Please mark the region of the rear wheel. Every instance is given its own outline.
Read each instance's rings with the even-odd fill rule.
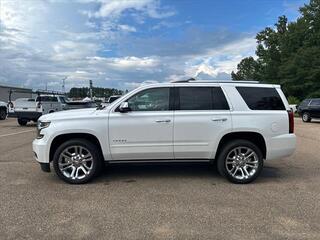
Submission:
[[[304,112],[302,115],[302,118],[303,122],[310,122],[311,121],[311,117],[309,113],[308,112]]]
[[[0,111],[0,120],[5,120],[7,116],[7,110],[5,108],[1,108]]]
[[[19,125],[22,126],[26,126],[28,122],[28,120],[24,119],[17,118],[19,119],[17,120]]]
[[[85,183],[89,181],[99,173],[102,168],[102,162],[99,149],[95,145],[88,141],[83,139],[74,139],[65,142],[57,149],[54,155],[53,160],[53,166],[55,171],[60,178],[66,182],[74,184],[80,184]]]
[[[240,139],[229,142],[225,145],[219,155],[217,161],[217,167],[220,174],[225,177],[230,181],[234,183],[249,183],[256,179],[260,174],[262,170],[263,166],[263,156],[260,149],[256,145],[249,141]]]

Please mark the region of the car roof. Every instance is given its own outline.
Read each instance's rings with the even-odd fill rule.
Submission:
[[[280,88],[280,85],[270,84],[260,83],[257,81],[239,81],[223,80],[219,81],[215,80],[216,81],[208,80],[204,80],[198,81],[177,81],[171,82],[155,83],[142,85],[141,87],[158,87],[183,86],[234,86],[253,87],[257,87]]]

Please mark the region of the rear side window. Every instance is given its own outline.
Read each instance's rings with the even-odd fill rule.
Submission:
[[[213,109],[216,110],[229,110],[229,106],[224,94],[221,88],[219,87],[214,87],[213,89],[212,87],[213,103]]]
[[[223,92],[220,87],[180,87],[179,90],[179,100],[178,98],[179,105],[178,109],[181,110],[229,110],[229,107]]]
[[[251,110],[285,110],[285,107],[283,103],[281,98],[275,88],[250,87],[236,87],[236,88],[248,106]]]
[[[37,101],[46,102],[58,102],[58,101],[57,97],[51,96],[41,96],[37,98]]]
[[[320,99],[314,99],[316,100],[311,100],[311,101],[310,105],[313,106],[320,106]]]

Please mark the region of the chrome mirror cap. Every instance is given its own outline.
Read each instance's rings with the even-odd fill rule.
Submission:
[[[122,102],[119,107],[119,111],[122,112],[126,112],[130,111],[130,110],[128,102]]]

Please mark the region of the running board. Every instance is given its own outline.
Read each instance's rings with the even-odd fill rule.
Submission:
[[[211,159],[186,159],[180,160],[176,159],[172,160],[162,160],[156,159],[158,160],[116,160],[106,161],[106,163],[114,164],[129,163],[208,163],[212,161]]]

